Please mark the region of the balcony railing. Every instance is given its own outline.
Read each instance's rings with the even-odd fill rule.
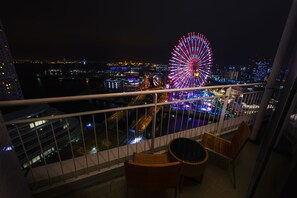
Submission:
[[[121,166],[124,161],[131,158],[134,152],[143,152],[147,151],[154,152],[164,150],[172,139],[179,137],[189,137],[199,140],[203,132],[210,132],[219,135],[236,129],[238,123],[244,120],[250,124],[253,124],[263,93],[263,84],[256,83],[252,84],[212,86],[194,88],[157,90],[91,95],[9,101],[0,101],[0,106],[6,110],[12,107],[21,106],[28,106],[27,110],[17,113],[3,113],[4,121],[13,144],[13,148],[16,152],[25,175],[33,190],[43,187],[75,180],[92,175]],[[268,108],[273,109],[273,103]]]

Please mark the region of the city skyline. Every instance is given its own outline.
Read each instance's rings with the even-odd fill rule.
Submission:
[[[209,40],[213,49],[215,64],[239,64],[247,62],[248,58],[261,56],[268,57],[274,57],[285,24],[291,1],[275,1],[252,1],[239,3],[235,1],[223,2],[219,1],[203,2],[190,1],[186,2],[165,1],[156,3],[152,2],[100,2],[90,1],[81,5],[78,1],[64,2],[53,1],[44,3],[36,1],[30,2],[12,1],[1,7],[1,17],[13,58],[29,58],[76,59],[82,59],[102,61],[130,60],[163,63],[168,63],[172,50],[180,37],[190,32],[198,32],[204,34]]]

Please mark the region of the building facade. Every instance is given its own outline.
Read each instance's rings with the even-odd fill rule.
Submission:
[[[0,100],[22,99],[23,99],[23,96],[21,88],[17,75],[13,61],[8,45],[4,31],[1,21],[0,22]]]
[[[8,133],[12,142],[15,151],[22,167],[25,168],[43,163],[45,159],[48,163],[55,161],[58,151],[61,152],[66,153],[68,147],[71,141],[72,143],[78,142],[80,138],[79,133],[79,123],[77,119],[73,118],[66,119],[42,120],[24,124],[9,124],[7,127]],[[28,106],[23,109],[6,114],[3,117],[5,121],[17,120],[27,118],[34,118],[64,114],[51,106],[44,104],[36,105]],[[69,153],[68,155],[69,159],[71,156]]]

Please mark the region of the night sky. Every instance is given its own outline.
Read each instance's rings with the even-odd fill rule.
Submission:
[[[214,53],[214,63],[223,64],[239,64],[247,62],[248,58],[255,57],[274,57],[289,12],[291,0],[247,0],[243,1],[235,0],[174,0],[168,1],[132,0],[86,0],[82,1],[74,0],[28,0],[24,1],[8,0],[0,6],[0,15],[6,34],[13,58],[56,59],[82,59],[102,61],[129,60],[162,63],[167,64],[170,57],[171,50],[177,43],[180,37],[190,32],[199,32],[205,35],[210,42]]]

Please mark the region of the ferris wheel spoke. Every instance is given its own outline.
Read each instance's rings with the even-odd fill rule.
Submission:
[[[188,50],[188,49],[187,45],[188,47],[187,41],[185,37],[183,37],[183,39],[181,41],[182,48],[185,49],[183,51],[185,55],[188,60],[190,59],[190,54]]]
[[[180,63],[187,64],[187,62],[184,62],[187,60],[184,60],[180,57],[172,57],[172,60],[171,61],[175,63],[178,62],[176,63]]]

